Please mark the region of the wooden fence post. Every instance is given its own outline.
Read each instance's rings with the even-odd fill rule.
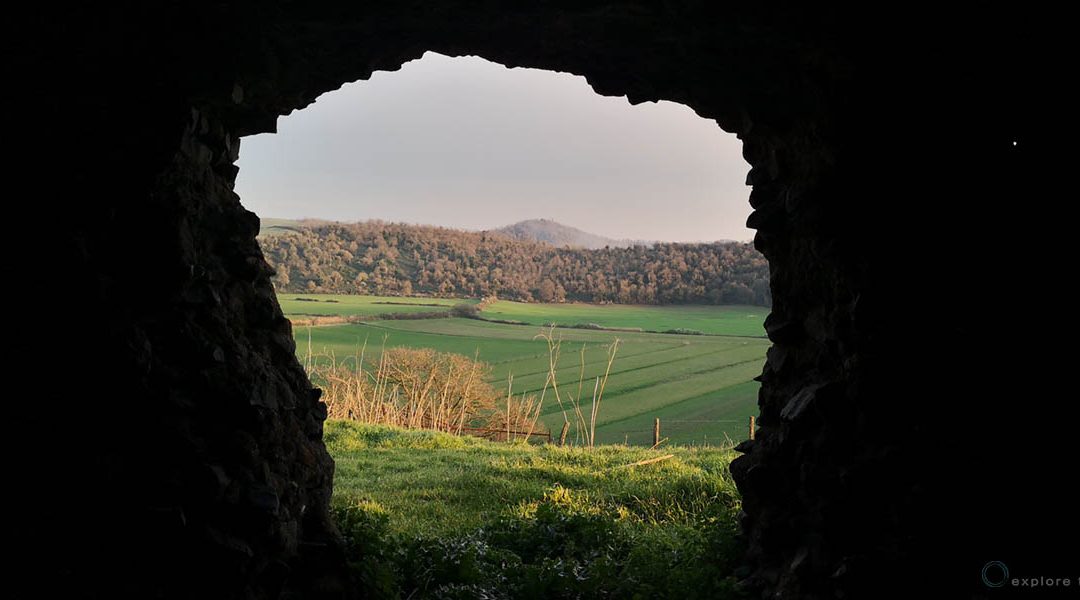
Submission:
[[[756,430],[755,421],[755,416],[751,415],[749,418],[749,439],[754,441],[755,437],[755,428]]]
[[[559,446],[561,447],[565,446],[566,438],[568,433],[569,427],[569,422],[565,420],[559,437]]]
[[[660,419],[657,417],[654,422],[653,441],[653,447],[659,446],[660,440]]]

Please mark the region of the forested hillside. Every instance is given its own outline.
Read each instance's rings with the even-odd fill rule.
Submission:
[[[494,295],[509,300],[553,302],[572,301],[653,304],[701,303],[706,304],[770,304],[767,261],[749,243],[723,242],[703,244],[660,243],[647,247],[589,249],[558,247],[478,232],[373,221],[353,224],[318,224],[259,238],[268,262],[276,268],[275,285],[282,292],[349,293],[392,295],[420,294],[447,297],[477,297]]]

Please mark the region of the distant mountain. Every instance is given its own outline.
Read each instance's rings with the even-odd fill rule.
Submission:
[[[558,247],[566,246],[589,249],[598,249],[606,247],[627,247],[641,245],[648,245],[652,242],[629,240],[618,240],[591,233],[547,219],[529,219],[490,231],[516,240],[529,241],[548,244]]]

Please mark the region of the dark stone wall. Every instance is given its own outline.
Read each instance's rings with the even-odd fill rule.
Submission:
[[[296,361],[288,323],[276,304],[256,238],[257,221],[232,192],[240,136],[274,129],[276,117],[307,105],[322,93],[418,57],[426,50],[580,74],[601,94],[683,102],[744,141],[757,246],[771,261],[774,308],[765,325],[773,345],[762,377],[760,433],[731,468],[744,496],[747,588],[761,597],[888,597],[932,590],[977,594],[979,566],[1019,547],[1019,529],[977,527],[1021,495],[992,483],[1007,459],[1008,415],[997,408],[1000,397],[1025,389],[1029,366],[1023,353],[995,352],[984,318],[996,290],[985,253],[1007,230],[1008,218],[983,208],[992,199],[1015,197],[1030,166],[1025,141],[1022,54],[1000,51],[997,33],[1016,24],[1016,15],[901,12],[889,15],[696,2],[544,1],[508,8],[504,2],[336,3],[241,2],[91,5],[23,16],[27,36],[13,60],[28,98],[14,127],[22,145],[21,176],[35,182],[27,221],[41,235],[12,277],[46,317],[15,329],[29,344],[23,378],[34,390],[15,404],[13,452],[31,447],[33,460],[17,460],[11,477],[33,492],[13,535],[28,596],[255,598],[349,596],[336,532],[326,516],[333,466],[320,440],[323,406]],[[1012,266],[1027,260],[1020,251],[997,263]]]

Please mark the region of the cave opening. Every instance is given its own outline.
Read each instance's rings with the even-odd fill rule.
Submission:
[[[455,535],[499,526],[495,515],[546,501],[493,481],[487,486],[507,496],[499,510],[483,504],[479,529],[474,505],[444,491],[445,482],[434,483],[422,463],[448,460],[437,451],[406,470],[401,455],[376,465],[342,449],[378,435],[345,424],[357,421],[447,430],[500,439],[556,439],[563,424],[569,448],[611,444],[724,447],[742,440],[757,413],[758,378],[768,344],[764,338],[768,280],[767,262],[750,245],[745,161],[739,140],[684,106],[667,103],[628,104],[625,97],[599,97],[583,78],[532,69],[509,69],[476,57],[455,58],[429,53],[412,63],[323,95],[310,106],[279,121],[275,134],[240,139],[237,188],[241,203],[265,217],[260,239],[284,313],[291,319],[301,361],[327,407],[328,446],[337,464],[337,519],[345,524],[383,514],[396,534]],[[683,321],[644,333],[598,333],[582,338],[579,322],[565,322],[554,337],[580,343],[581,369],[599,367],[610,344],[618,338],[633,366],[604,377],[607,406],[616,406],[615,419],[598,410],[591,427],[546,397],[551,410],[540,413],[550,379],[538,370],[542,327],[508,323],[496,331],[479,330],[461,319],[419,318],[422,313],[341,315],[342,306],[354,300],[339,294],[358,295],[395,311],[412,298],[510,301],[512,311],[542,302],[653,306],[656,319],[668,301],[735,326],[700,331]],[[584,251],[652,250],[651,271],[626,267],[584,275],[612,278],[611,291],[588,291],[556,277],[556,294],[545,296],[539,284],[492,279],[464,288],[450,284],[464,274],[439,260],[447,232],[397,231],[393,220],[480,232],[480,254],[466,257],[467,269],[497,270],[512,278],[514,267],[496,246],[485,252],[485,235],[504,235],[496,228],[537,216],[575,225],[607,240]],[[379,374],[409,368],[476,399],[478,414],[459,420],[418,414],[425,401],[407,392],[406,378]],[[464,384],[434,371],[439,358],[421,352],[449,350],[481,361],[485,379]],[[752,286],[730,281],[746,262],[718,264],[734,254],[757,265]],[[729,481],[691,462],[719,498],[731,493]],[[494,387],[507,380],[516,389],[513,425],[509,396],[504,415]],[[603,483],[586,477],[567,493],[610,495]],[[490,328],[510,317],[497,305],[474,317]],[[648,501],[665,502],[645,491],[633,501],[607,501],[623,510]],[[486,468],[463,453],[453,458],[477,473]],[[663,413],[663,439],[654,441],[653,415]],[[388,221],[387,227],[336,222],[371,218]],[[535,418],[521,417],[519,405],[538,401]],[[314,264],[326,250],[346,260]],[[581,260],[581,250],[568,250],[559,260]],[[317,231],[325,246],[296,234]],[[706,336],[671,340],[671,331]],[[417,270],[403,284],[390,276]],[[415,241],[429,235],[437,238],[433,247]],[[411,511],[406,503],[439,505]],[[457,485],[464,489],[476,480],[464,476]],[[648,408],[620,411],[636,401]],[[524,349],[510,351],[505,337]],[[598,407],[595,396],[581,408]]]
[[[656,364],[642,362],[631,402],[642,402],[640,412],[619,412],[618,425],[605,426],[601,415],[600,443],[653,444],[654,417],[663,413],[666,443],[713,444],[743,440],[751,415],[755,416],[760,364],[765,359],[762,322],[769,301],[767,264],[751,245],[746,165],[739,140],[684,106],[669,102],[629,104],[625,98],[598,96],[582,77],[533,69],[509,69],[478,57],[448,57],[430,52],[389,72],[323,95],[305,109],[280,120],[276,132],[242,139],[236,190],[242,204],[263,216],[261,234],[263,254],[277,274],[272,278],[285,314],[292,319],[302,363],[323,370],[338,355],[356,370],[361,347],[367,361],[402,343],[418,349],[449,350],[482,360],[513,364],[492,369],[491,383],[539,368],[473,329],[461,334],[479,345],[468,349],[433,337],[450,326],[432,322],[432,332],[409,323],[408,336],[385,320],[383,325],[368,323],[381,309],[365,306],[348,315],[340,299],[325,294],[359,294],[382,308],[387,319],[439,317],[440,306],[420,310],[394,297],[507,302],[471,318],[533,325],[532,339],[542,323],[559,322],[561,328],[736,336],[731,349],[685,337],[678,343],[701,349],[665,359],[669,345],[662,337],[627,340],[623,335],[623,353],[655,353]],[[537,238],[523,238],[552,247],[531,260],[545,261],[534,273],[510,254],[538,252],[529,248],[486,246],[488,233],[500,238],[538,227]],[[567,310],[519,322],[527,303],[554,302]],[[555,413],[537,419],[546,434],[570,419]],[[617,368],[607,402],[621,402],[624,375]],[[330,405],[330,418],[345,414],[334,391],[322,399]],[[604,314],[601,305],[616,303],[641,314]],[[522,392],[543,396],[544,387],[526,377]],[[604,250],[618,255],[592,263],[589,257]],[[458,230],[463,240],[424,227]],[[707,360],[704,354],[728,352],[729,358]],[[673,372],[684,373],[679,386],[671,385]],[[632,399],[663,396],[664,404]],[[570,440],[582,440],[576,421]],[[319,239],[295,237],[299,228]],[[595,353],[601,338],[586,340]],[[350,227],[348,221],[379,221]]]

